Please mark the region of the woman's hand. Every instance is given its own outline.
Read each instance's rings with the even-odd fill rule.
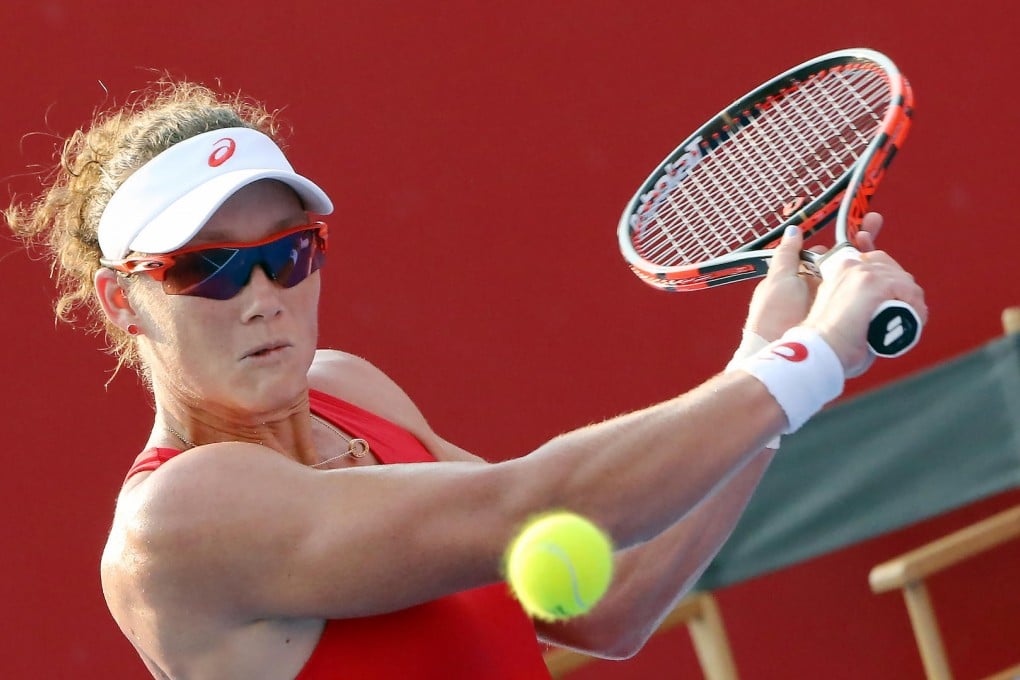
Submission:
[[[927,322],[928,312],[923,290],[909,273],[885,252],[875,249],[873,239],[866,234],[860,234],[855,244],[861,252],[860,259],[846,259],[837,264],[817,290],[816,300],[803,324],[817,329],[841,360],[847,377],[854,377],[864,372],[875,359],[867,343],[868,328],[876,309],[887,300],[901,300],[915,310],[922,325]]]
[[[780,337],[790,328],[799,324],[804,320],[812,306],[821,280],[801,268],[800,253],[803,243],[803,237],[799,234],[781,241],[770,264],[769,274],[755,287],[744,328],[770,342]],[[874,243],[884,221],[879,213],[867,213],[854,244],[861,252],[869,252],[875,249]],[[813,246],[809,251],[821,254],[829,250],[823,246]]]

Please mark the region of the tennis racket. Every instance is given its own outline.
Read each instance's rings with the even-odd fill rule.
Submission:
[[[821,277],[842,259],[860,257],[850,241],[859,230],[873,193],[906,136],[911,121],[913,101],[910,85],[888,57],[869,49],[851,49],[826,54],[783,73],[731,104],[684,141],[655,169],[626,207],[618,227],[620,251],[639,279],[661,290],[692,291],[764,276],[774,249],[788,225],[797,225],[807,238],[835,219],[835,246],[823,255],[802,251],[803,267]],[[921,329],[920,316],[906,303],[890,299],[877,308],[868,330],[868,345],[877,356],[897,357],[916,345]]]

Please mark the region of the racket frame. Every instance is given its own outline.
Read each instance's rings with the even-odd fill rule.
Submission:
[[[690,291],[765,276],[773,251],[787,226],[796,225],[807,238],[836,220],[835,246],[826,256],[848,245],[856,234],[877,186],[908,132],[913,112],[913,95],[909,84],[892,61],[880,52],[863,48],[833,51],[803,63],[773,78],[732,103],[687,138],[657,166],[627,204],[618,226],[619,247],[634,273],[643,281],[657,288],[670,291]],[[631,219],[643,202],[642,197],[654,190],[657,184],[677,169],[668,167],[679,163],[689,173],[717,147],[729,139],[734,128],[748,119],[745,113],[767,98],[766,93],[777,94],[820,71],[868,61],[884,73],[890,84],[890,102],[876,135],[852,165],[819,196],[806,205],[795,207],[787,218],[772,230],[726,254],[693,264],[661,267],[642,258],[633,246]],[[802,251],[805,268],[817,274],[823,258],[808,251]],[[694,163],[685,168],[685,157]]]

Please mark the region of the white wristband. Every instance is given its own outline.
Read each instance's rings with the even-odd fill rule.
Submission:
[[[726,373],[739,369],[742,362],[749,357],[755,354],[767,346],[769,342],[756,333],[745,328],[742,331],[742,337],[741,342],[725,369]],[[765,444],[766,448],[776,450],[780,448],[781,439],[778,435]]]
[[[740,362],[738,368],[749,373],[763,383],[787,416],[788,426],[784,433],[788,434],[796,431],[811,417],[843,392],[845,373],[841,361],[832,349],[816,331],[802,327],[793,327],[781,338],[752,356]]]

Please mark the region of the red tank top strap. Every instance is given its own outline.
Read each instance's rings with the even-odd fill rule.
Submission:
[[[395,424],[362,408],[326,393],[312,389],[309,393],[310,407],[312,412],[356,436],[367,437],[376,456],[384,463],[430,462],[436,460],[412,434]],[[152,447],[141,452],[127,473],[125,481],[140,472],[156,470],[163,464],[183,452],[179,449]]]
[[[155,470],[167,461],[180,454],[181,450],[166,448],[153,447],[143,451],[136,459],[126,475],[125,480],[126,481],[139,472]]]
[[[356,437],[362,437],[368,441],[372,451],[382,464],[429,462],[434,462],[435,458],[414,435],[395,423],[351,403],[329,394],[313,389],[309,389],[309,403],[312,413],[325,419]]]

